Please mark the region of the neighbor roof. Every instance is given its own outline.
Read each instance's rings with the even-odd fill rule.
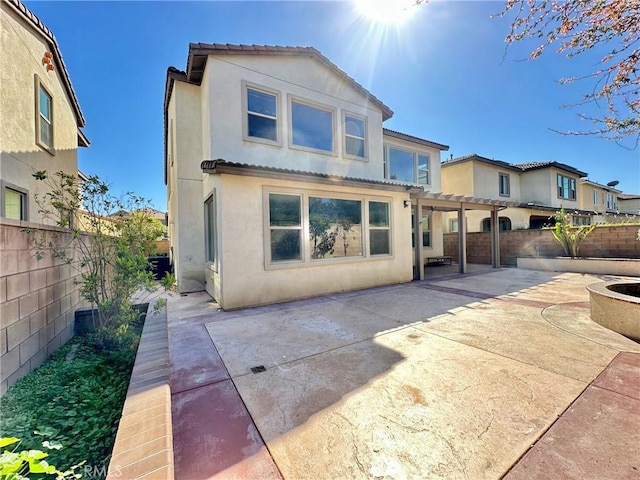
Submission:
[[[7,5],[30,25],[40,34],[42,35],[50,46],[54,57],[55,63],[58,67],[63,85],[69,97],[75,114],[78,127],[78,141],[79,145],[88,146],[89,142],[84,133],[80,131],[80,127],[85,127],[85,120],[81,110],[60,50],[55,36],[43,22],[24,5],[18,0],[2,0],[2,3]]]
[[[435,148],[439,150],[449,150],[449,146],[431,141],[396,131],[385,128],[383,128],[383,134],[387,136],[411,142],[416,143]]]
[[[618,195],[618,198],[624,200],[631,200],[640,199],[640,195],[638,194],[626,194],[622,193]]]
[[[524,172],[538,169],[554,167],[577,175],[581,177],[586,177],[587,173],[565,164],[554,161],[531,162],[518,164],[512,164],[502,161],[491,159],[475,154],[472,154],[454,158],[442,162],[442,168],[457,163],[461,163],[474,160],[486,163],[502,168],[510,169],[515,171]]]

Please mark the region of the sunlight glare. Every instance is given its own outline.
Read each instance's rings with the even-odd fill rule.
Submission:
[[[406,22],[411,16],[416,9],[414,7],[419,3],[415,0],[353,0],[357,11],[361,15],[374,23],[399,26]]]

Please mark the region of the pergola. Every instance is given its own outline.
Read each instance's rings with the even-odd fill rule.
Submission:
[[[499,211],[509,207],[516,207],[519,203],[472,197],[461,195],[437,193],[419,192],[412,191],[411,195],[412,205],[416,219],[421,218],[422,207],[426,207],[432,211],[449,212],[457,212],[458,220],[458,243],[459,273],[467,273],[466,244],[466,238],[467,228],[465,220],[465,211],[470,210],[484,210],[490,212],[492,266],[496,268],[500,267],[499,224],[498,225]],[[424,280],[424,270],[425,256],[422,248],[416,248],[416,263],[419,277],[417,279]],[[422,222],[415,221],[415,245],[420,245],[423,233]]]

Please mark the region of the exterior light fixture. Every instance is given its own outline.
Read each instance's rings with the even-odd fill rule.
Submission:
[[[410,206],[410,200],[406,200],[406,198],[403,202],[404,208],[406,208]]]

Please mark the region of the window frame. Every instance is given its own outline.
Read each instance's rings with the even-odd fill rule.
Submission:
[[[331,156],[337,156],[337,127],[336,123],[337,109],[334,107],[311,101],[292,95],[288,95],[288,125],[290,134],[288,140],[289,148],[314,153]],[[331,113],[331,121],[332,143],[331,150],[327,150],[303,145],[294,144],[293,111],[293,105],[294,103]]]
[[[1,194],[0,203],[0,216],[3,218],[12,220],[27,221],[29,220],[29,192],[28,190],[11,183],[1,180],[0,183]],[[21,218],[17,219],[11,218],[6,216],[6,190],[10,190],[19,194],[21,201]]]
[[[219,259],[218,248],[218,237],[217,214],[217,206],[216,189],[205,199],[204,204],[205,226],[205,263],[211,265],[211,269],[215,272],[218,272]]]
[[[55,155],[55,148],[54,135],[55,131],[54,124],[54,107],[53,96],[50,91],[42,82],[39,76],[36,73],[34,82],[35,86],[35,99],[34,103],[35,107],[35,142],[38,146],[52,155]],[[40,93],[42,89],[49,99],[50,119],[47,119],[42,115],[41,110]],[[50,141],[51,145],[47,145],[41,138],[41,122],[44,117],[49,126]]]
[[[392,205],[391,201],[385,201],[374,199],[370,200],[367,200],[365,209],[366,213],[367,236],[366,237],[368,241],[366,246],[367,256],[373,258],[389,257],[393,256],[393,238],[392,223],[393,225],[392,216]],[[370,215],[370,204],[374,202],[377,203],[386,203],[388,208],[388,225],[384,226],[375,226],[371,224]],[[388,231],[389,239],[389,253],[381,253],[371,254],[371,231]]]
[[[564,200],[575,201],[577,200],[577,182],[575,178],[571,177],[558,173],[557,174],[557,197]],[[566,196],[563,195],[564,191],[564,179],[567,179],[568,182]]]
[[[361,161],[368,161],[369,157],[368,150],[368,125],[366,116],[358,115],[348,111],[342,110],[342,120],[343,156],[346,158]],[[347,133],[346,123],[347,125],[347,117],[362,121],[364,125],[364,137],[357,137]],[[363,141],[363,149],[364,157],[347,153],[347,137],[354,138]]]
[[[607,210],[617,210],[617,197],[614,193],[607,192],[606,197],[606,206]]]
[[[389,178],[390,150],[392,149],[397,151],[411,154],[413,158],[413,180],[409,182],[418,185],[431,186],[431,168],[432,166],[431,153],[425,152],[391,144],[385,143],[383,146],[383,175],[386,180],[390,180],[405,181],[403,180],[393,179]],[[427,182],[423,183],[419,182],[420,161],[420,157],[426,157],[427,161],[427,165],[426,174]]]
[[[598,191],[597,189],[593,189],[592,199],[593,201],[593,205],[598,205]]]
[[[425,214],[425,207],[422,207],[421,217],[422,231],[422,248],[433,248],[432,241],[432,213],[434,212],[428,211]],[[425,244],[425,233],[429,234],[428,235],[428,244]],[[426,229],[425,226],[425,217],[426,219]]]
[[[449,219],[449,232],[452,233],[458,233],[459,229],[459,221],[456,217],[455,219]],[[455,225],[455,230],[454,227],[454,223]]]
[[[394,235],[395,229],[393,207],[393,197],[381,195],[372,195],[353,193],[332,192],[325,189],[315,189],[280,187],[265,185],[263,189],[263,235],[264,267],[265,271],[287,268],[304,268],[336,263],[352,263],[381,260],[394,257]],[[309,243],[310,234],[309,215],[309,197],[314,197],[360,201],[362,216],[361,221],[362,255],[354,256],[339,257],[312,259]],[[301,260],[271,261],[271,250],[269,198],[270,194],[299,196],[301,200]],[[389,230],[389,253],[372,255],[370,251],[369,202],[382,202],[387,203],[389,216],[389,227],[379,227]]]
[[[246,141],[280,147],[282,146],[281,107],[281,93],[277,90],[266,87],[242,80],[242,101],[243,135],[243,140]],[[276,141],[267,138],[257,137],[249,135],[249,116],[250,114],[266,118],[272,117],[256,112],[249,112],[249,107],[248,94],[249,90],[253,90],[262,93],[274,96],[276,108],[275,125]]]
[[[264,244],[265,256],[265,268],[276,268],[289,266],[293,265],[296,266],[304,263],[307,255],[305,237],[305,231],[308,231],[308,219],[304,216],[305,208],[308,208],[308,201],[305,201],[303,194],[301,193],[279,189],[264,190],[263,197],[264,220],[265,226]],[[298,197],[300,210],[300,224],[296,226],[271,226],[270,197],[272,194]],[[274,230],[296,230],[299,232],[300,248],[300,259],[282,260],[273,261],[272,256],[271,233]],[[307,225],[305,229],[305,221]]]
[[[504,197],[510,197],[510,174],[503,172],[498,172],[499,178],[499,196]],[[504,192],[503,191],[503,178],[506,179],[506,193]]]

